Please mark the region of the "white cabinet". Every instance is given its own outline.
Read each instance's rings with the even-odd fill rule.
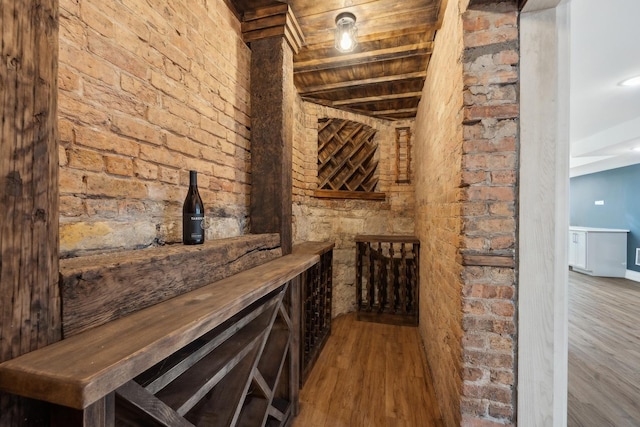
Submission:
[[[576,271],[596,276],[617,277],[625,277],[626,271],[627,247],[627,234],[630,230],[581,227],[569,227],[569,265]]]
[[[575,267],[585,269],[587,260],[587,248],[586,243],[587,239],[587,235],[586,231],[570,231],[569,238],[570,236],[569,245],[569,265]]]

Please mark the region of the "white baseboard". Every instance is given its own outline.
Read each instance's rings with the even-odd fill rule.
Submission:
[[[627,269],[626,271],[625,278],[636,282],[640,282],[640,272],[639,272],[632,270]]]

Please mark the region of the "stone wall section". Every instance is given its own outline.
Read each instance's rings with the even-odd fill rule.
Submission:
[[[304,241],[335,241],[333,276],[333,317],[355,310],[355,246],[354,237],[359,234],[414,234],[414,188],[413,181],[409,184],[395,184],[396,164],[395,127],[413,127],[413,121],[392,121],[382,120],[330,108],[306,102],[298,98],[296,102],[295,115],[296,119],[293,153],[293,229],[294,243]],[[379,181],[377,191],[387,193],[384,201],[315,198],[313,194],[318,187],[317,176],[318,120],[323,118],[339,118],[363,123],[377,130],[374,141],[378,144],[377,158]]]
[[[246,231],[250,177],[248,173],[250,130],[249,81],[250,50],[242,41],[239,22],[222,0],[159,1],[155,0],[60,0],[59,122],[60,134],[60,240],[62,256],[114,249],[128,249],[181,241],[181,206],[187,191],[189,170],[198,170],[198,183],[209,221],[208,238],[238,236]]]
[[[500,2],[460,0],[448,3],[442,27],[438,32],[416,124],[417,163],[421,164],[416,182],[416,231],[422,242],[421,267],[421,309],[420,330],[446,426],[488,426],[511,425],[515,424],[516,380],[515,352],[517,340],[515,266],[518,111],[518,14],[515,0]]]
[[[461,253],[466,260],[477,256],[486,256],[487,260],[480,262],[467,261],[464,267],[462,301],[464,338],[462,342],[463,354],[463,390],[461,403],[462,425],[475,426],[515,425],[516,391],[516,363],[517,333],[516,316],[517,296],[515,267],[516,263],[517,207],[518,136],[519,102],[518,90],[519,72],[518,15],[517,1],[473,2],[463,15],[464,39],[464,101],[462,179],[463,196]]]

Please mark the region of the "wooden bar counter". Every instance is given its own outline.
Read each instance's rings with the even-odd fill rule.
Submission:
[[[0,364],[0,390],[52,403],[52,425],[112,426],[116,424],[181,426],[186,425],[248,425],[286,425],[297,413],[299,374],[300,301],[299,288],[301,275],[321,260],[317,254],[303,252],[284,256],[144,309],[74,335],[64,340]]]

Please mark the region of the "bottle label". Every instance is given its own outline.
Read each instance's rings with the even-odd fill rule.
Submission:
[[[204,240],[205,217],[200,214],[192,214],[188,213],[184,215],[183,228],[183,239],[186,244],[202,243]]]
[[[197,223],[193,225],[195,225],[201,229],[204,229],[204,216],[190,216],[190,220]]]

